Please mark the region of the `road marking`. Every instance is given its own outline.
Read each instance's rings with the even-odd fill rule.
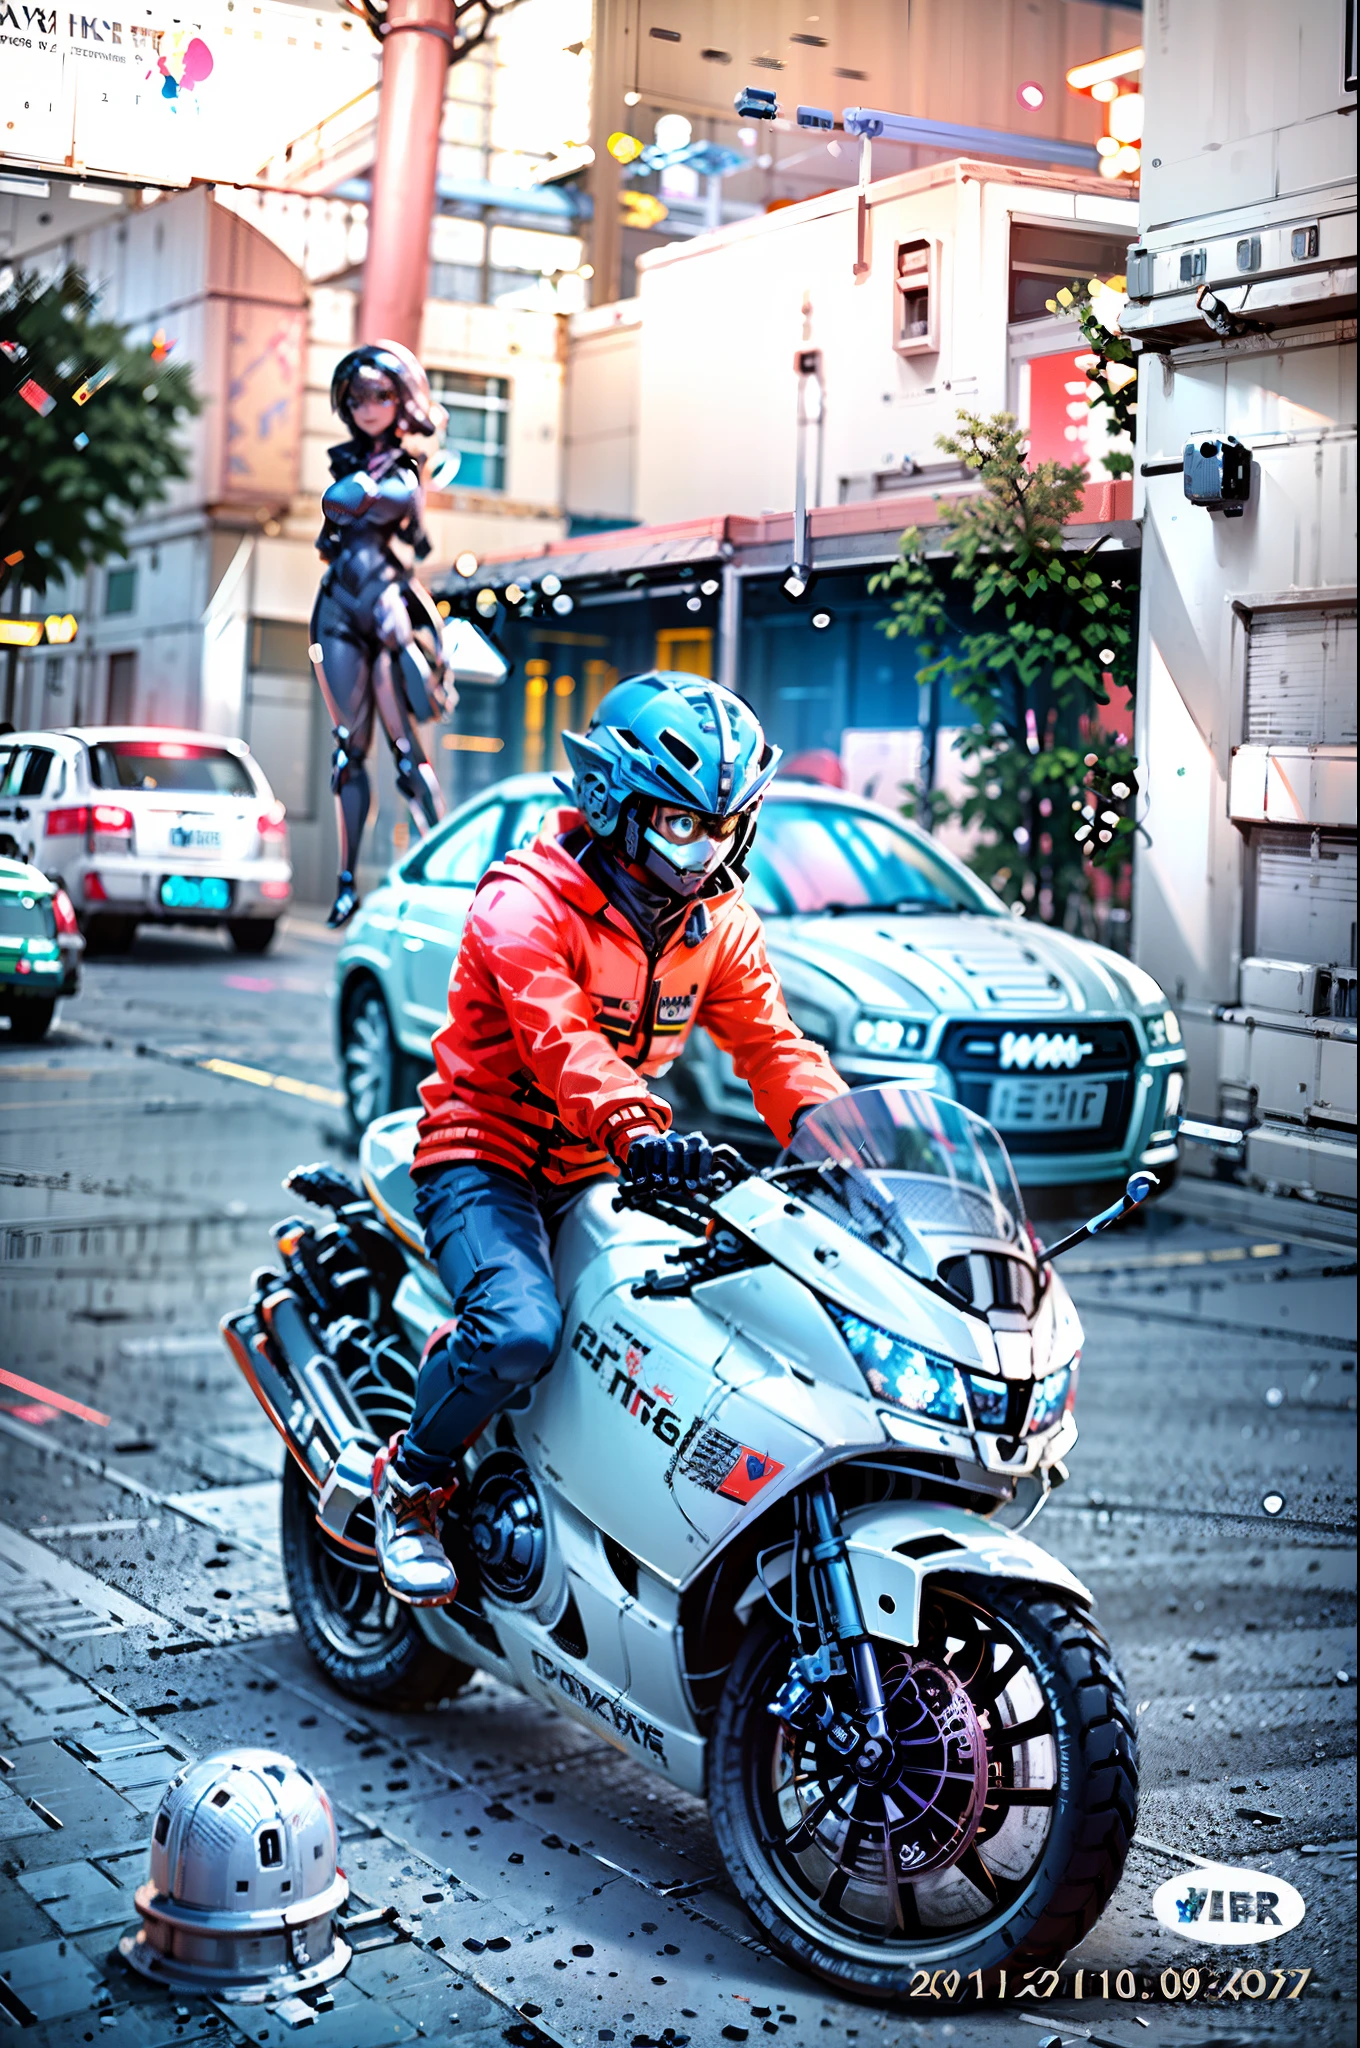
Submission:
[[[88,1615],[100,1616],[126,1627],[150,1626],[159,1629],[178,1626],[168,1617],[152,1611],[85,1570],[54,1553],[6,1523],[0,1521],[0,1557],[26,1578],[77,1604]]]
[[[1063,1273],[1121,1273],[1133,1270],[1149,1270],[1159,1268],[1189,1267],[1211,1263],[1233,1263],[1251,1259],[1275,1258],[1284,1254],[1286,1247],[1280,1243],[1261,1243],[1245,1247],[1224,1247],[1142,1255],[1133,1254],[1116,1265],[1106,1260],[1095,1262],[1064,1261]]]
[[[197,1061],[196,1065],[203,1070],[223,1078],[235,1080],[335,1107],[344,1107],[346,1097],[340,1091],[228,1060],[214,1057]]]
[[[0,1383],[16,1391],[32,1397],[49,1407],[61,1410],[87,1422],[108,1428],[110,1422],[109,1416],[69,1397],[31,1381],[4,1368],[0,1368]]]

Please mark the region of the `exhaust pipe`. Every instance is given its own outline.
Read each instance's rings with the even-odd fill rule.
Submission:
[[[223,1318],[219,1328],[229,1351],[310,1487],[317,1493],[317,1520],[331,1538],[359,1554],[372,1555],[372,1542],[357,1541],[348,1531],[356,1511],[371,1500],[371,1469],[379,1443],[332,1360],[316,1348],[304,1310],[293,1291],[283,1287],[270,1294],[258,1309]]]

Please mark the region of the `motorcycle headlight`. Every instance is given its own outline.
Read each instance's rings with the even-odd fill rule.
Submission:
[[[1054,1426],[1075,1394],[1074,1369],[1069,1364],[1048,1375],[1036,1383],[1026,1433],[1036,1433]]]
[[[968,1425],[961,1375],[951,1362],[828,1302],[827,1307],[873,1392],[914,1413],[940,1421]]]
[[[1006,1424],[1010,1402],[1009,1382],[969,1375],[969,1392],[974,1418],[978,1427],[989,1430],[1002,1430]]]

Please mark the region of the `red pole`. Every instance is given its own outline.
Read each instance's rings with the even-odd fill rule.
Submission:
[[[377,147],[368,225],[368,244],[356,340],[361,343],[386,338],[418,351],[427,283],[429,239],[434,207],[438,149],[446,70],[451,52],[455,19],[455,0],[389,0],[384,39]]]

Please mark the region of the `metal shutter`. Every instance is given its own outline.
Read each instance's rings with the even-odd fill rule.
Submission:
[[[1265,829],[1252,833],[1255,873],[1255,928],[1253,952],[1268,958],[1345,968],[1356,965],[1356,911],[1357,855],[1355,838],[1329,834]]]
[[[1356,614],[1303,606],[1291,610],[1256,614],[1251,618],[1248,641],[1245,740],[1248,744],[1343,744],[1356,742]]]

